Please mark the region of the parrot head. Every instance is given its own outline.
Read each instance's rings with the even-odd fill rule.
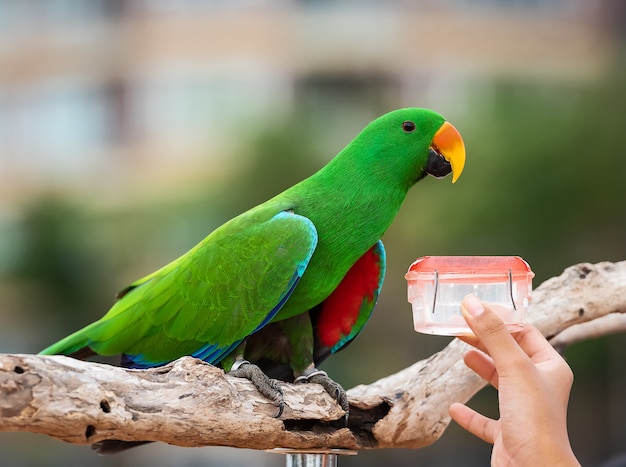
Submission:
[[[381,170],[392,168],[394,173],[406,173],[409,178],[407,182],[411,184],[428,175],[440,178],[452,173],[452,183],[456,182],[463,170],[465,163],[465,150],[464,143],[458,131],[438,113],[424,108],[405,108],[390,112],[371,122],[357,138],[362,145],[370,148],[369,154],[374,157],[367,162],[371,164],[370,169],[378,165]]]

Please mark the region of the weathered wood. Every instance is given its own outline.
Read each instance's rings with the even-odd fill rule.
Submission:
[[[348,391],[351,409],[348,425],[344,425],[342,411],[319,385],[283,385],[286,407],[280,419],[273,418],[276,408],[256,392],[248,381],[226,375],[218,369],[188,356],[161,368],[146,370],[130,370],[58,356],[0,355],[0,431],[25,431],[45,434],[70,443],[89,444],[107,439],[160,441],[181,446],[219,445],[257,449],[282,448],[329,448],[364,449],[398,447],[415,448],[431,444],[441,435],[449,423],[448,406],[455,401],[466,402],[486,383],[466,368],[461,359],[468,346],[455,339],[444,350],[399,372],[367,385],[360,385]],[[529,320],[558,346],[623,330],[626,319],[626,261],[617,263],[581,264],[569,268],[560,276],[546,281],[534,291]]]

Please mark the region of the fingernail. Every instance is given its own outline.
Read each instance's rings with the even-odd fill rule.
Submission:
[[[475,295],[471,294],[465,297],[462,302],[461,306],[471,315],[475,317],[479,316],[484,310],[483,306],[479,299]]]

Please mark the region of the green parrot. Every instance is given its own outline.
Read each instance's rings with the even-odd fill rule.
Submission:
[[[340,153],[318,172],[267,201],[226,222],[181,257],[123,289],[105,316],[41,351],[41,355],[62,354],[85,358],[96,354],[108,356],[121,354],[124,367],[145,368],[163,365],[187,354],[251,380],[282,412],[282,393],[276,380],[320,383],[348,411],[346,392],[317,367],[327,356],[344,348],[359,334],[372,312],[384,279],[385,253],[380,238],[392,222],[411,187],[427,175],[441,178],[452,172],[452,183],[459,178],[465,163],[465,148],[459,132],[438,113],[418,107],[395,110],[370,122]]]

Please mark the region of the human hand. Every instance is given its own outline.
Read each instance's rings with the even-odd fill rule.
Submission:
[[[535,466],[540,465],[561,466],[580,465],[572,452],[568,437],[566,419],[568,400],[574,374],[565,361],[536,328],[528,325],[518,332],[511,335],[502,321],[489,307],[473,295],[469,295],[462,301],[461,312],[475,335],[460,338],[477,348],[467,351],[464,360],[466,365],[498,390],[500,419],[496,420],[487,417],[460,403],[453,403],[449,409],[450,416],[462,427],[479,438],[493,445],[491,464],[495,466]]]

